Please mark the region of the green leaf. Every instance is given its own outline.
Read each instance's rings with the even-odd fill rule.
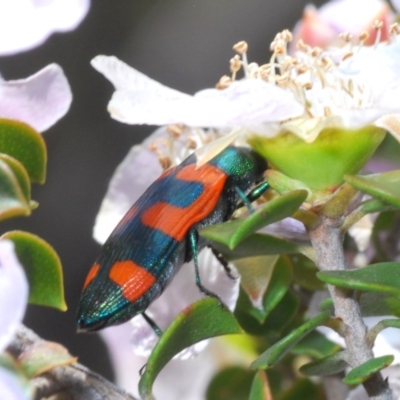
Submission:
[[[372,328],[369,331],[367,335],[368,341],[372,344],[374,343],[377,336],[381,331],[387,328],[395,328],[400,329],[400,319],[386,319],[381,321]]]
[[[230,367],[218,372],[211,381],[207,390],[205,398],[208,400],[219,400],[223,399],[236,400],[247,400],[253,380],[254,373],[242,367]]]
[[[244,330],[248,333],[254,335],[272,336],[275,340],[280,337],[280,332],[290,323],[297,313],[299,305],[299,301],[296,295],[289,290],[275,308],[270,313],[264,323],[260,323],[258,316],[258,310],[254,308],[245,292],[241,289],[235,311],[235,316]]]
[[[293,331],[291,333],[275,344],[266,351],[257,359],[250,366],[251,369],[265,369],[274,365],[286,354],[290,351],[293,346],[318,326],[322,324],[330,318],[330,311],[322,313],[311,319]]]
[[[316,274],[319,271],[314,262],[313,262],[308,258],[300,254],[296,254],[296,255],[289,256],[293,264],[293,277],[294,283],[307,290],[313,291],[322,290],[324,289],[324,284],[318,279]]]
[[[343,380],[344,383],[348,385],[357,385],[364,382],[374,374],[384,368],[388,366],[392,363],[394,359],[394,355],[388,355],[369,360],[361,365],[352,369],[345,377]]]
[[[346,354],[345,350],[340,352],[336,353],[304,365],[300,368],[300,372],[308,376],[326,376],[333,375],[340,372],[344,370],[348,367],[348,363],[344,359]]]
[[[395,295],[387,294],[376,292],[363,292],[360,299],[361,312],[363,317],[376,316],[395,316],[400,318],[400,300],[399,296]]]
[[[152,399],[152,386],[158,374],[169,361],[177,354],[186,348],[202,340],[213,337],[228,334],[242,333],[242,331],[238,323],[231,312],[223,306],[214,298],[206,298],[195,303],[188,307],[180,313],[163,333],[153,350],[148,360],[145,371],[142,376],[139,383],[139,390],[143,400]]]
[[[367,175],[346,175],[345,180],[355,188],[381,200],[400,208],[400,170],[391,171],[377,174]]]
[[[28,378],[33,378],[46,372],[58,366],[69,365],[77,362],[77,358],[70,355],[66,348],[59,344],[54,342],[42,341],[31,346],[18,357],[18,361]]]
[[[263,293],[259,293],[249,292],[243,284],[242,285],[246,292],[252,300],[259,301],[261,308],[252,307],[251,314],[258,319],[259,323],[264,323],[267,317],[282,299],[285,295],[292,281],[293,269],[291,264],[288,258],[280,257],[276,265],[272,267],[272,274],[264,289]],[[259,276],[255,275],[254,277],[256,281],[253,286],[254,287],[261,280]],[[262,265],[258,265],[265,270],[269,269]],[[243,268],[238,270],[240,272],[245,268]]]
[[[200,231],[200,235],[206,238],[226,245],[229,249],[233,249],[246,238],[260,229],[267,225],[292,215],[301,205],[307,197],[307,191],[303,190],[297,190],[276,198],[275,198],[264,204],[253,213],[243,220],[229,221],[222,224],[213,225],[205,228]]]
[[[304,355],[315,358],[322,358],[337,352],[342,349],[339,345],[331,341],[324,335],[317,331],[312,331],[292,348],[291,352],[299,356]]]
[[[273,398],[267,376],[265,371],[258,371],[255,375],[252,384],[250,392],[249,400],[269,400]],[[218,400],[222,398],[220,397]]]
[[[2,238],[11,240],[14,244],[16,253],[20,262],[24,268],[28,279],[30,289],[29,302],[32,304],[54,307],[65,312],[67,308],[64,298],[63,280],[61,262],[55,250],[46,242],[37,236],[30,233],[19,231],[12,231],[3,235]]]
[[[29,177],[23,165],[19,161],[12,157],[5,154],[0,153],[0,159],[8,165],[13,172],[17,180],[18,180],[19,186],[23,194],[26,201],[29,202],[30,200],[31,190]]]
[[[35,182],[44,183],[46,174],[47,152],[44,140],[42,136],[30,126],[24,123],[16,121],[4,119],[0,119],[0,153],[4,153],[18,160],[25,168],[29,176],[31,181]]]
[[[231,250],[224,244],[213,241],[212,243],[212,247],[219,251],[227,261],[239,260],[243,258],[272,255],[291,254],[300,253],[302,250],[301,246],[281,238],[264,234],[256,233],[251,235],[238,244],[235,248]]]
[[[240,275],[241,279],[241,286],[248,296],[254,306],[262,313],[263,307],[263,297],[270,283],[274,268],[279,257],[280,256],[262,256],[260,257],[253,257],[240,259],[235,261],[234,264]]]
[[[0,158],[0,220],[3,220],[7,218],[18,216],[28,216],[31,212],[28,200],[25,196],[23,188],[22,189],[18,178],[7,162]]]
[[[379,264],[375,264],[362,268],[352,270],[340,271],[326,271],[317,273],[317,277],[324,282],[339,287],[356,290],[365,291],[373,291],[400,295],[400,263],[381,263]]]

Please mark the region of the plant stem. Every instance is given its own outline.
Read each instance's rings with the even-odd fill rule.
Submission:
[[[360,306],[353,292],[330,285],[328,285],[328,289],[333,301],[335,309],[335,315],[344,325],[343,336],[345,340],[347,349],[349,363],[353,368],[360,365],[373,358],[372,346],[369,342],[367,336],[367,328],[362,318],[361,313]],[[316,254],[316,260],[317,266],[321,271],[342,270],[347,270],[345,261],[343,246],[343,235],[342,231],[343,217],[332,218],[322,215],[320,218],[320,224],[309,231],[311,242]],[[376,373],[363,383],[370,399],[379,400],[392,400],[392,393],[387,383],[382,377],[381,373]]]
[[[127,393],[91,370],[78,363],[75,363],[71,365],[55,367],[49,371],[33,379],[31,382],[35,388],[35,400],[46,398],[57,395],[65,394],[70,400],[78,400],[82,399],[93,400],[107,399],[120,400],[136,400],[133,396]],[[10,353],[17,357],[34,345],[43,341],[39,336],[25,326],[21,325],[16,334],[13,340],[7,349]]]

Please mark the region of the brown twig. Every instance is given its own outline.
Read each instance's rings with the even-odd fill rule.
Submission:
[[[358,366],[373,358],[372,346],[369,342],[367,336],[367,328],[361,315],[360,306],[352,291],[345,290],[328,284],[328,289],[333,301],[335,309],[335,316],[343,322],[344,326],[343,334],[346,344],[348,355],[348,362],[353,367]],[[317,266],[321,271],[342,270],[347,270],[343,248],[343,234],[342,229],[343,217],[332,218],[322,215],[320,218],[320,224],[309,231],[310,238],[317,257]],[[376,373],[363,384],[371,400],[388,400],[392,399],[392,393],[387,383],[382,377],[381,373]]]
[[[33,379],[32,382],[36,390],[35,395],[35,400],[38,400],[52,396],[61,394],[65,395],[68,400],[137,400],[131,395],[127,393],[101,376],[78,363],[70,365],[56,367],[47,372]],[[25,326],[21,325],[7,350],[16,357],[17,357],[32,346],[44,340]]]

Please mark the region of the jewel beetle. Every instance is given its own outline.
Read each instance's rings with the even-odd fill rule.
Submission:
[[[118,224],[104,244],[100,253],[90,270],[85,281],[77,313],[78,331],[93,331],[125,322],[140,313],[151,323],[144,313],[147,308],[163,291],[183,264],[193,259],[195,267],[196,285],[206,295],[217,297],[203,286],[201,282],[197,259],[199,251],[209,243],[198,235],[198,229],[228,220],[236,209],[244,205],[251,207],[250,203],[263,194],[269,187],[262,177],[267,167],[266,160],[249,148],[230,146],[202,166],[197,166],[194,153],[177,166],[165,171],[145,192],[130,209]]]

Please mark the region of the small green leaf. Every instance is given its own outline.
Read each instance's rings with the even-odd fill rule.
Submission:
[[[46,372],[56,367],[64,365],[69,365],[77,362],[77,358],[70,355],[66,348],[59,344],[54,342],[42,341],[31,346],[18,357],[18,361],[28,378],[33,378]]]
[[[276,198],[275,198],[264,204],[253,213],[243,220],[229,221],[222,224],[213,225],[205,228],[200,231],[200,235],[206,238],[226,245],[229,249],[233,249],[241,242],[249,236],[265,226],[272,223],[293,215],[296,210],[300,207],[307,197],[307,191],[303,190],[297,190]]]
[[[30,233],[19,231],[12,231],[3,235],[2,238],[11,240],[14,244],[16,253],[20,262],[24,268],[28,279],[30,289],[29,302],[35,304],[54,307],[65,312],[67,308],[64,298],[63,280],[61,263],[57,254],[49,244],[37,236]]]
[[[271,312],[279,303],[285,295],[292,281],[293,271],[292,265],[287,258],[281,257],[274,267],[272,267],[272,274],[267,284],[262,293],[250,293],[242,283],[243,287],[251,299],[260,302],[261,307],[252,309],[251,314],[258,319],[260,323],[264,323],[267,317]],[[256,282],[260,282],[260,277],[254,276],[256,278]],[[265,270],[269,270],[265,266],[260,265]],[[243,271],[239,268],[239,272]],[[261,297],[257,296],[261,294]],[[253,287],[257,284],[255,283]]]
[[[218,372],[213,378],[208,386],[205,398],[208,400],[219,400],[223,399],[236,400],[243,400],[248,398],[253,379],[254,373],[242,367],[230,367]]]
[[[251,235],[238,244],[233,250],[230,249],[225,245],[216,241],[212,241],[212,247],[219,251],[227,261],[232,261],[250,257],[287,254],[293,254],[302,252],[302,248],[296,244],[288,241],[284,239],[269,235],[257,233]]]
[[[361,365],[352,369],[345,377],[343,380],[344,383],[348,385],[357,385],[364,382],[374,374],[385,368],[391,364],[394,359],[394,355],[387,355],[369,360]]]
[[[213,337],[228,334],[242,333],[242,331],[238,323],[231,312],[223,306],[214,298],[206,298],[195,303],[188,307],[178,315],[164,332],[154,348],[148,360],[145,371],[142,376],[139,383],[139,390],[143,400],[152,399],[152,389],[153,383],[158,374],[171,359],[177,354],[186,348],[202,340]]]
[[[312,331],[292,348],[291,353],[298,355],[306,355],[317,359],[322,358],[337,352],[342,349],[339,345],[331,341],[324,335],[317,331]]]
[[[281,331],[291,322],[298,312],[299,300],[297,296],[289,290],[278,304],[270,313],[264,323],[260,323],[258,316],[259,311],[252,305],[247,295],[241,289],[235,311],[235,316],[244,330],[248,333],[254,335],[266,335],[273,336],[276,341],[280,336]]]
[[[324,282],[339,287],[362,291],[373,291],[400,295],[400,263],[380,263],[357,269],[342,271],[326,271],[317,273],[317,277]]]
[[[251,369],[265,369],[274,365],[286,354],[290,351],[293,346],[318,326],[322,324],[330,318],[330,311],[322,313],[311,319],[293,331],[291,333],[275,344],[266,351],[256,360],[250,366]]]
[[[374,343],[377,336],[381,331],[387,328],[395,328],[400,329],[400,319],[387,319],[380,321],[380,322],[370,329],[367,335],[368,341],[372,344]]]
[[[19,161],[12,157],[5,154],[0,153],[0,159],[8,165],[13,172],[18,181],[20,187],[26,201],[29,202],[30,200],[30,194],[31,190],[29,177],[24,167]]]
[[[11,217],[20,216],[25,216],[29,215],[31,211],[29,205],[29,201],[26,197],[24,191],[20,184],[18,177],[14,172],[13,168],[10,167],[9,163],[0,158],[0,221]]]
[[[344,359],[346,354],[345,350],[323,358],[322,358],[310,363],[305,364],[300,368],[300,372],[308,376],[327,376],[335,374],[341,372],[347,368],[348,364]]]
[[[31,181],[42,183],[45,181],[47,157],[47,150],[42,136],[30,126],[24,123],[16,121],[4,119],[0,119],[0,153],[4,153],[18,160],[25,168],[29,176]]]
[[[377,174],[367,175],[346,175],[345,180],[355,188],[381,200],[400,208],[400,170],[391,171]]]
[[[315,263],[308,258],[300,254],[295,255],[289,256],[293,264],[293,277],[294,283],[307,290],[313,291],[322,290],[324,289],[324,285],[317,277],[318,268],[316,267]]]
[[[251,388],[250,393],[249,400],[269,400],[273,398],[266,373],[265,371],[258,371],[255,375]]]
[[[255,308],[260,310],[260,314],[262,314],[263,306],[263,297],[270,283],[274,268],[279,257],[280,256],[263,256],[259,257],[252,257],[240,259],[235,261],[234,264],[239,273],[241,280],[240,285],[247,294],[252,303]]]

